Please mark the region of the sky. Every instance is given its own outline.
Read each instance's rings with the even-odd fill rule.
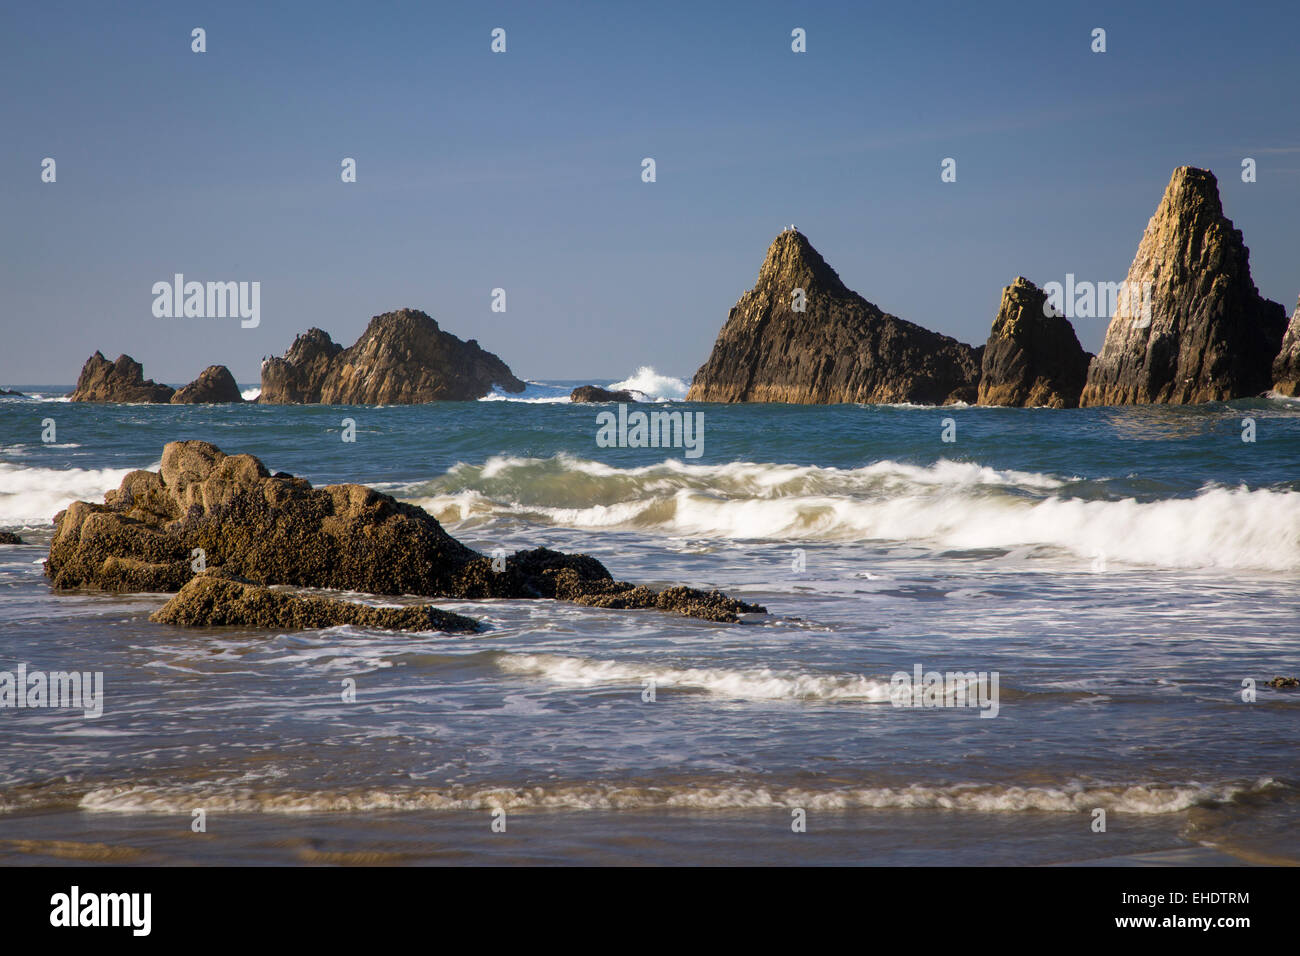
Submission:
[[[1175,166],[1206,166],[1217,173],[1226,214],[1245,235],[1256,285],[1290,312],[1299,293],[1300,111],[1295,66],[1300,4],[1202,3],[437,3],[25,3],[0,7],[0,385],[71,384],[92,351],[132,354],[152,379],[182,385],[210,364],[226,364],[241,383],[257,383],[261,358],[281,353],[311,325],[350,345],[376,313],[420,307],[461,338],[476,338],[526,379],[620,379],[644,364],[687,380],[704,361],[732,305],[754,282],[770,241],[794,222],[851,288],[886,311],[974,344],[986,340],[1004,286],[1021,274],[1035,281],[1121,281]],[[260,324],[244,329],[237,318],[156,318],[152,286],[178,273],[190,280],[260,282]],[[1107,320],[1075,320],[1084,347],[1099,349]],[[343,158],[356,159],[357,182],[341,182]],[[1256,182],[1241,182],[1244,157],[1256,159]],[[206,53],[191,51],[193,28],[206,30]],[[956,159],[956,182],[941,182],[943,159]],[[493,29],[505,29],[506,52],[491,52]],[[806,30],[806,53],[791,50],[793,29]],[[1092,52],[1094,28],[1106,30],[1106,52]],[[41,181],[44,158],[55,159],[56,182]],[[656,182],[642,182],[645,157],[655,159]],[[505,312],[492,311],[494,288],[506,289]]]

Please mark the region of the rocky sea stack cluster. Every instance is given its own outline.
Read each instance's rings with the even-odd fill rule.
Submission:
[[[637,400],[631,391],[625,390],[611,390],[593,385],[584,385],[576,388],[571,392],[570,401],[576,403],[631,403]]]
[[[69,396],[70,401],[142,404],[193,404],[238,403],[243,401],[233,376],[225,366],[210,366],[194,381],[179,389],[145,379],[142,366],[128,355],[121,355],[111,363],[97,350],[83,366],[75,389]]]
[[[1224,401],[1267,393],[1300,394],[1300,304],[1288,329],[1283,307],[1262,297],[1251,280],[1248,251],[1239,232],[1224,215],[1215,178],[1207,169],[1177,168],[1138,248],[1100,353],[1094,357],[1083,349],[1068,319],[1048,306],[1047,294],[1022,276],[1006,287],[987,344],[977,349],[885,313],[845,286],[802,234],[790,228],[771,244],[755,286],[741,297],[721,329],[709,359],[696,374],[686,399],[711,402],[892,403],[948,404],[953,402],[1040,407]]]
[[[499,357],[482,349],[474,339],[464,341],[440,329],[435,320],[420,310],[404,309],[375,316],[357,342],[347,349],[334,342],[327,333],[315,327],[298,336],[282,358],[270,358],[262,365],[260,403],[341,404],[416,404],[442,400],[467,401],[483,397],[497,387],[516,394],[526,388]]]
[[[57,515],[45,570],[56,589],[95,588],[115,591],[180,592],[157,619],[192,625],[305,626],[373,621],[346,601],[303,602],[263,591],[277,585],[395,595],[458,598],[551,598],[605,608],[654,608],[713,621],[736,622],[742,614],[764,610],[715,592],[677,586],[660,591],[615,580],[596,558],[541,549],[521,551],[497,563],[451,537],[428,512],[359,484],[344,484],[313,488],[308,481],[282,472],[272,475],[254,455],[228,455],[202,440],[167,443],[159,472],[133,471],[99,504],[79,500]],[[441,620],[461,630],[464,623],[427,607],[382,617],[422,628]]]

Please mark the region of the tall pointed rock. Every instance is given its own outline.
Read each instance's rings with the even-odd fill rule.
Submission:
[[[801,233],[787,229],[771,243],[755,286],[740,298],[720,332],[709,359],[695,375],[686,400],[703,402],[876,403],[908,402],[930,404],[975,400],[982,351],[883,312],[847,287]]]
[[[1227,400],[1259,394],[1272,385],[1271,365],[1280,348],[1286,317],[1282,306],[1261,297],[1250,276],[1249,253],[1239,230],[1224,216],[1214,175],[1208,170],[1182,166],[1175,170],[1157,211],[1148,224],[1127,277],[1127,292],[1110,323],[1102,350],[1092,362],[1080,405],[1101,405],[1161,403],[1185,404]]]

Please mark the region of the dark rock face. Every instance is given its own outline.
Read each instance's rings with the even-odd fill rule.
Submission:
[[[928,404],[976,400],[982,351],[886,313],[847,288],[802,234],[788,229],[772,242],[754,288],[744,294],[732,309],[709,358],[695,375],[686,400],[707,402],[874,403],[906,402]],[[795,311],[795,294],[803,289],[805,311]]]
[[[233,376],[225,366],[215,365],[207,368],[192,382],[178,390],[173,394],[170,400],[172,404],[207,404],[242,403],[243,399]]]
[[[415,404],[443,400],[474,400],[488,394],[495,385],[516,393],[526,387],[497,356],[480,348],[476,340],[464,341],[440,329],[434,319],[419,310],[406,309],[375,316],[358,342],[344,350],[317,328],[297,338],[283,359],[270,359],[263,365],[261,403],[383,404]]]
[[[22,392],[0,388],[0,397],[25,397]]]
[[[55,530],[45,568],[56,589],[92,587],[118,591],[177,591],[206,566],[258,585],[280,584],[372,593],[471,598],[553,598],[602,607],[657,608],[717,621],[739,621],[739,614],[764,610],[716,593],[676,587],[660,592],[615,580],[595,558],[540,549],[521,551],[497,563],[453,539],[427,512],[358,484],[313,488],[306,480],[281,473],[272,476],[255,456],[226,454],[204,441],[167,443],[163,451],[160,472],[134,471],[99,505],[78,500],[54,517]]]
[[[21,537],[15,533],[4,531],[0,531],[0,544],[13,545],[18,545],[23,544]]]
[[[337,355],[343,351],[343,346],[333,342],[328,333],[318,328],[312,328],[296,338],[283,358],[273,357],[264,361],[261,371],[261,392],[258,398],[258,403],[301,404],[319,403],[321,386],[328,374]]]
[[[580,403],[602,403],[606,402],[629,403],[636,401],[631,392],[627,390],[610,390],[592,385],[585,385],[574,389],[571,393],[570,398],[571,402]]]
[[[1068,319],[1050,310],[1045,292],[1023,277],[1017,277],[1011,285],[1004,288],[1000,307],[983,353],[977,403],[984,405],[1067,408],[1077,407],[1091,356],[1082,348]]]
[[[79,376],[76,387],[69,397],[71,401],[130,403],[169,403],[174,391],[171,387],[144,379],[142,366],[128,355],[121,355],[111,363],[97,350],[86,362]]]
[[[351,602],[313,597],[300,597],[229,577],[219,572],[207,572],[191,578],[167,604],[149,617],[151,621],[188,626],[240,626],[282,630],[323,628],[345,624],[387,630],[472,632],[478,629],[479,623],[473,619],[427,605],[397,608],[377,608]]]
[[[1273,363],[1272,370],[1274,382],[1273,389],[1280,394],[1293,397],[1300,397],[1300,300],[1285,331],[1280,350]]]
[[[1092,362],[1080,405],[1103,405],[1162,403],[1185,404],[1228,400],[1260,394],[1272,385],[1271,365],[1280,348],[1286,319],[1283,307],[1260,296],[1251,278],[1247,250],[1240,233],[1223,214],[1215,177],[1207,170],[1183,166],[1175,170],[1160,204],[1147,227],[1127,276],[1128,289],[1140,291],[1144,283],[1151,283],[1149,319],[1135,304],[1115,310],[1102,350]]]

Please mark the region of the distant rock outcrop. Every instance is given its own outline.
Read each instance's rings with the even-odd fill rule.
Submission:
[[[24,393],[17,391],[0,388],[0,397],[25,397]]]
[[[465,598],[550,598],[606,608],[654,608],[715,621],[738,621],[741,614],[764,610],[715,592],[676,586],[660,591],[615,580],[598,560],[585,555],[569,555],[542,548],[518,552],[498,562],[467,547],[448,534],[428,512],[361,485],[349,484],[313,488],[307,480],[284,473],[273,475],[253,455],[227,455],[206,441],[183,441],[164,446],[160,472],[132,471],[101,505],[78,500],[56,515],[46,571],[56,589],[94,587],[116,591],[178,591],[200,571],[219,569],[226,580],[239,579],[262,586],[279,584],[378,594]],[[255,621],[265,610],[267,620],[314,619],[315,609],[206,584],[192,597],[247,606],[229,611]],[[177,606],[177,621],[203,619],[199,610],[178,610],[195,603],[188,599]]]
[[[243,399],[235,379],[226,366],[214,365],[207,368],[192,382],[176,391],[169,401],[173,404],[211,404],[242,403]]]
[[[609,402],[626,403],[637,401],[629,390],[609,390],[595,385],[585,385],[574,389],[571,393],[570,400],[575,403],[605,403]]]
[[[1251,278],[1248,252],[1239,230],[1224,216],[1214,175],[1208,170],[1180,166],[1174,172],[1154,217],[1149,222],[1126,279],[1127,299],[1112,317],[1102,349],[1091,364],[1080,405],[1167,403],[1185,404],[1227,400],[1261,394],[1273,384],[1271,366],[1279,351],[1286,319],[1284,307],[1261,297]],[[1149,282],[1149,297],[1142,293]]]
[[[521,392],[526,387],[495,354],[483,350],[474,339],[464,341],[440,329],[435,320],[420,310],[403,309],[374,317],[359,340],[347,350],[332,341],[327,333],[314,328],[297,338],[284,357],[268,359],[263,366],[260,403],[385,404],[415,404],[443,400],[474,400],[489,394],[496,385],[510,392]]]
[[[87,402],[141,403],[168,403],[174,393],[172,387],[144,379],[142,366],[128,355],[120,355],[114,362],[110,362],[97,350],[85,363],[79,376],[75,390],[69,395],[70,401]]]
[[[1068,319],[1050,309],[1046,293],[1024,277],[1017,277],[1011,285],[1004,288],[1000,307],[983,353],[977,403],[984,405],[1066,408],[1077,407],[1091,357],[1081,346]]]
[[[846,286],[800,232],[787,229],[771,243],[754,288],[744,294],[730,312],[708,360],[697,372],[685,399],[704,402],[899,403],[941,404],[956,401],[976,401],[982,350],[885,313]]]
[[[1281,348],[1272,366],[1272,372],[1274,381],[1273,390],[1283,395],[1300,398],[1300,300],[1296,308],[1284,333]]]
[[[4,531],[0,531],[0,544],[16,545],[20,545],[24,543],[19,535],[11,532]]]

